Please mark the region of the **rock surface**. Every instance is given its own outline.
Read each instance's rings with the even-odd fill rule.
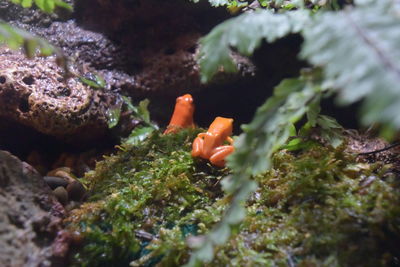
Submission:
[[[55,8],[55,13],[51,14],[47,14],[41,11],[37,7],[27,8],[23,8],[22,6],[14,4],[10,1],[6,0],[2,0],[0,3],[0,16],[2,20],[7,21],[13,21],[18,22],[29,25],[44,26],[48,26],[54,21],[67,19],[71,17],[71,13],[64,9],[60,8]],[[72,6],[73,6],[74,2],[73,0],[62,0]]]
[[[89,139],[101,136],[107,131],[107,123],[106,110],[112,103],[114,97],[110,94],[99,90],[95,91],[79,82],[77,78],[70,78],[65,81],[63,77],[61,68],[57,66],[53,57],[28,59],[20,51],[13,51],[3,46],[0,50],[0,116],[33,128],[42,133],[67,139],[72,136],[78,136],[83,139]]]
[[[48,24],[17,17],[10,8],[3,10],[5,18],[13,24],[28,30],[47,39],[53,44],[61,48],[64,52],[78,68],[78,72],[85,74],[91,72],[99,74],[107,81],[107,91],[130,96],[136,102],[144,98],[149,98],[151,103],[149,107],[153,118],[163,127],[168,122],[177,96],[186,93],[192,93],[196,100],[196,110],[195,119],[198,125],[205,127],[217,116],[222,116],[235,118],[235,129],[239,130],[239,125],[250,121],[257,106],[261,105],[272,92],[272,88],[284,78],[298,75],[298,70],[305,64],[295,60],[301,43],[300,38],[279,41],[279,45],[262,45],[251,60],[236,54],[234,56],[240,72],[233,74],[219,73],[211,83],[206,85],[199,83],[199,67],[196,61],[199,39],[204,36],[216,25],[230,17],[229,13],[223,8],[212,8],[206,0],[195,4],[190,1],[174,0],[165,1],[155,0],[98,0],[70,1],[74,3],[75,12],[64,19],[59,17],[52,19]],[[260,73],[268,73],[268,75],[257,75]]]
[[[58,232],[61,228],[61,222],[64,215],[64,210],[60,203],[58,203],[52,195],[50,190],[44,182],[41,176],[37,174],[35,170],[7,152],[0,151],[0,259],[0,266],[50,266],[54,265],[61,266],[62,258],[57,257],[54,253],[55,246],[60,246],[55,240]]]
[[[123,93],[136,97],[169,96],[175,96],[188,92],[192,93],[210,87],[200,83],[199,74],[199,67],[196,61],[199,39],[213,27],[227,17],[228,13],[221,9],[212,8],[206,3],[196,4],[179,0],[161,1],[157,0],[139,1],[130,1],[122,0],[108,1],[88,0],[75,3],[75,12],[70,16],[70,20],[63,20],[58,17],[48,17],[46,23],[18,16],[9,8],[5,10],[5,17],[15,25],[23,28],[43,37],[56,46],[61,48],[75,63],[87,71],[88,68],[102,74],[111,89],[122,89]],[[251,61],[242,57],[237,56],[240,73],[233,75],[221,76],[218,81],[226,84],[255,74],[255,68]]]
[[[172,0],[168,1],[150,0],[146,1],[104,0],[89,0],[77,2],[76,7],[76,18],[78,23],[96,31],[101,31],[122,51],[127,55],[124,59],[126,66],[120,70],[129,75],[132,79],[121,84],[122,91],[130,95],[150,97],[154,95],[161,96],[176,96],[186,93],[192,93],[210,87],[210,85],[201,85],[199,75],[199,67],[196,61],[199,39],[225,18],[229,16],[225,10],[212,8],[208,3],[193,4],[188,1]],[[220,77],[223,84],[231,84],[236,80],[255,75],[255,69],[251,61],[240,58],[238,63],[241,67],[239,73]],[[114,61],[119,61],[119,57],[115,57]]]

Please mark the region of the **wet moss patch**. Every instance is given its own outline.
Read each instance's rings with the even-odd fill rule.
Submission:
[[[344,151],[344,147],[334,149],[315,144],[295,153],[282,150],[274,155],[272,168],[269,172],[253,178],[259,182],[259,187],[246,204],[248,215],[229,242],[217,248],[214,259],[208,266],[384,266],[398,264],[400,232],[400,179],[389,172],[390,166],[378,162],[373,164],[358,162],[354,156]],[[84,240],[73,256],[73,265],[90,266],[174,266],[186,263],[190,254],[186,241],[187,236],[207,233],[219,220],[230,198],[222,196],[219,180],[230,172],[226,169],[215,168],[202,161],[193,160],[190,154],[191,143],[199,129],[183,131],[175,135],[154,134],[139,146],[122,145],[119,152],[98,163],[95,171],[88,173],[84,179],[91,192],[88,202],[72,212],[66,222],[71,232],[79,233]]]
[[[162,238],[164,231],[179,229],[177,236],[179,240],[189,233],[196,233],[198,227],[192,223],[181,223],[181,218],[210,205],[223,195],[219,185],[220,179],[227,174],[227,169],[217,169],[202,161],[194,162],[190,153],[192,140],[200,130],[186,130],[177,134],[163,135],[157,132],[139,146],[122,145],[119,152],[115,155],[106,158],[97,164],[95,171],[88,173],[83,180],[89,188],[90,194],[89,200],[78,209],[74,210],[66,221],[69,230],[83,236],[83,243],[73,260],[76,265],[94,266],[115,265],[127,266],[131,260],[138,259],[150,251],[145,248],[150,241],[155,242]],[[155,262],[153,257],[149,262]]]

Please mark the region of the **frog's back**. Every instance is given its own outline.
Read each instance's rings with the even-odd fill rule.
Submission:
[[[221,117],[216,117],[212,124],[210,126],[208,130],[209,133],[213,135],[218,135],[229,136],[232,134],[233,120],[234,119]]]

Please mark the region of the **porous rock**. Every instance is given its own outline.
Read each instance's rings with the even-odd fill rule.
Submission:
[[[96,91],[84,85],[76,78],[64,79],[62,70],[55,62],[54,57],[28,59],[19,51],[13,51],[3,46],[0,50],[0,117],[6,118],[35,129],[41,133],[67,139],[73,136],[77,136],[81,139],[94,139],[105,134],[107,130],[107,120],[106,113],[107,107],[113,103],[113,96],[105,91]]]
[[[54,255],[54,249],[57,232],[61,230],[61,222],[65,212],[61,205],[54,197],[40,175],[32,168],[7,152],[0,150],[0,259],[0,266],[53,266],[55,263],[60,264],[64,260]]]
[[[120,85],[124,92],[132,96],[176,96],[183,93],[200,91],[210,86],[200,84],[199,66],[196,59],[199,49],[199,39],[207,33],[214,26],[229,16],[225,10],[212,8],[208,3],[193,4],[188,1],[172,0],[168,1],[150,0],[145,1],[105,0],[89,0],[76,3],[76,18],[80,24],[94,30],[101,31],[109,38],[117,43],[121,51],[125,51],[126,56],[124,59],[126,66],[120,70],[129,75],[133,79],[125,79]],[[249,59],[236,55],[235,58],[240,70],[236,75],[220,75],[218,81],[223,84],[232,83],[236,80],[255,75],[255,68]],[[113,60],[119,61],[119,56]]]

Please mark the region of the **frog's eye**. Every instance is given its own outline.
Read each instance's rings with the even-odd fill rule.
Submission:
[[[185,95],[178,97],[176,100],[177,103],[181,101],[186,101],[184,102],[192,103],[193,101],[193,99],[191,95],[189,94],[185,94]]]

